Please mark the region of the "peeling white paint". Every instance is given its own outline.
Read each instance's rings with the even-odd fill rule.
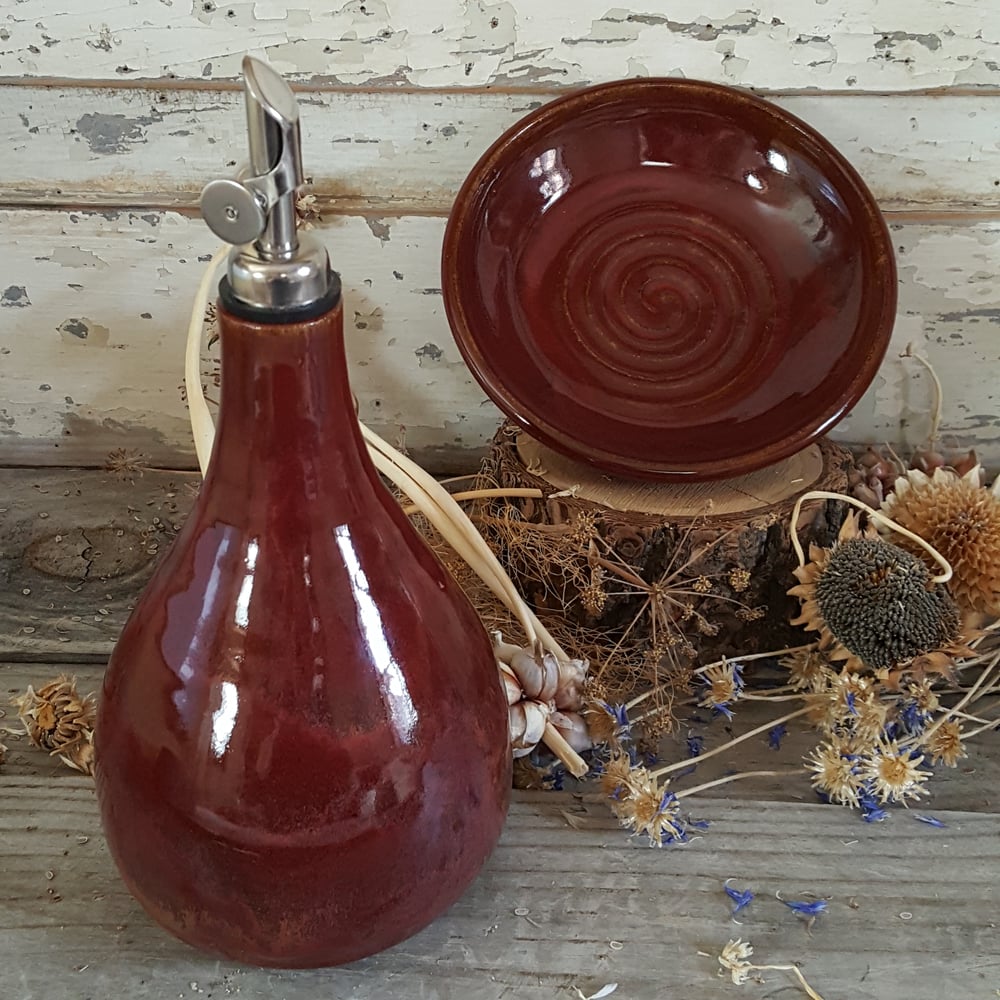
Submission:
[[[0,145],[5,147],[3,189],[23,203],[95,202],[195,206],[203,183],[214,177],[230,175],[245,146],[245,117],[240,93],[197,90],[17,87],[0,87]],[[318,193],[345,206],[377,209],[379,205],[445,211],[474,162],[504,130],[552,97],[549,93],[337,92],[302,93],[304,157]],[[816,127],[850,159],[886,208],[1000,208],[1000,118],[988,96],[817,96],[778,97],[776,103]],[[94,139],[80,136],[78,123],[98,107],[126,133],[133,127],[142,140],[122,142],[115,152],[94,152]]]
[[[180,391],[184,334],[191,297],[215,240],[199,220],[171,213],[77,213],[10,211],[0,213],[0,250],[12,288],[24,288],[31,305],[4,310],[0,324],[0,396],[4,407],[0,459],[9,459],[18,441],[48,442],[49,452],[31,452],[49,461],[71,460],[76,437],[83,433],[90,447],[118,448],[129,435],[165,459],[194,461]],[[386,240],[376,237],[363,217],[343,217],[318,228],[344,281],[346,332],[352,382],[364,419],[393,440],[404,426],[409,447],[455,457],[485,445],[500,418],[466,370],[446,323],[440,291],[439,253],[445,220],[433,217],[394,217]],[[930,385],[913,362],[900,362],[899,355],[910,341],[934,363],[945,387],[944,425],[954,445],[977,447],[988,462],[1000,465],[1000,404],[995,375],[1000,354],[1000,282],[974,282],[1000,244],[1000,223],[895,226],[892,239],[900,249],[900,300],[897,327],[885,364],[866,396],[834,434],[842,440],[917,444],[926,433]],[[111,267],[75,270],[75,288],[67,287],[66,269],[53,258],[53,247],[94,252]],[[108,334],[103,347],[67,332],[65,322],[74,318]],[[171,294],[154,296],[159,268],[171,272]]]
[[[172,75],[192,79],[235,78],[245,50],[267,57],[283,72],[299,78],[353,84],[407,84],[424,87],[510,83],[558,85],[583,83],[626,76],[638,65],[655,75],[681,68],[688,76],[769,88],[809,87],[889,90],[1000,83],[1000,8],[996,4],[929,0],[844,0],[822,4],[791,0],[752,4],[730,0],[676,0],[672,3],[609,7],[607,0],[576,0],[572,2],[427,0],[420,3],[336,2],[324,6],[267,2],[108,0],[98,8],[60,4],[52,0],[21,0],[0,14],[0,74],[138,79]]]

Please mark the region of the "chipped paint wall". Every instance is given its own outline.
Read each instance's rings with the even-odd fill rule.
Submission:
[[[499,420],[463,366],[443,316],[438,262],[444,221],[456,190],[475,160],[504,128],[566,87],[627,76],[683,75],[753,88],[811,123],[836,143],[865,177],[888,217],[900,265],[900,311],[889,358],[865,399],[835,433],[844,440],[916,444],[927,431],[930,381],[898,355],[909,343],[932,359],[945,388],[944,424],[950,444],[976,447],[994,465],[1000,464],[1000,407],[995,386],[1000,339],[1000,5],[943,0],[681,0],[614,7],[596,0],[396,0],[354,0],[326,5],[201,0],[19,0],[0,11],[0,463],[95,463],[114,447],[137,447],[155,462],[189,466],[194,462],[181,390],[183,339],[191,296],[215,241],[196,215],[198,191],[209,178],[228,175],[245,153],[238,63],[246,50],[266,58],[298,84],[304,109],[304,153],[324,217],[320,230],[345,281],[352,379],[366,420],[391,437],[401,436],[424,461],[439,469],[468,466]],[[217,361],[207,354],[204,371],[211,386]]]

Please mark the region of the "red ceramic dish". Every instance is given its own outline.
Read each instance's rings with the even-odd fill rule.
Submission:
[[[617,82],[572,93],[528,115],[493,144],[466,179],[448,222],[443,249],[443,294],[448,317],[463,357],[486,392],[505,413],[550,447],[613,473],[659,479],[709,479],[749,472],[789,456],[829,429],[857,402],[875,376],[888,344],[897,303],[895,265],[887,228],[871,194],[853,168],[826,140],[794,116],[744,92],[692,80],[648,79]]]

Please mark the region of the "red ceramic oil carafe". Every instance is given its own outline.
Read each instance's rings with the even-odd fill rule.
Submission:
[[[110,850],[129,889],[154,919],[189,944],[241,962],[292,967],[335,965],[374,953],[415,933],[451,904],[474,878],[495,844],[505,816],[511,780],[506,710],[491,645],[474,611],[379,480],[361,440],[346,374],[339,282],[319,245],[296,233],[293,198],[302,179],[296,101],[282,79],[260,62],[244,61],[251,154],[249,177],[206,187],[202,210],[215,231],[235,244],[218,304],[224,378],[216,439],[208,472],[191,516],[134,608],[107,669],[96,734],[97,778],[102,817]]]

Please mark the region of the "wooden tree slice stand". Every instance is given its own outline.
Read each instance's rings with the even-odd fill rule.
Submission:
[[[509,422],[495,435],[483,472],[503,488],[538,488],[546,499],[508,499],[501,502],[532,525],[573,525],[583,514],[592,519],[600,538],[598,546],[618,566],[627,565],[645,582],[668,579],[686,602],[696,581],[712,590],[690,598],[699,609],[705,604],[706,628],[716,628],[715,635],[680,627],[691,640],[700,661],[803,644],[809,636],[787,623],[799,603],[785,593],[795,582],[792,572],[797,563],[790,541],[790,519],[796,499],[807,490],[845,491],[852,455],[845,449],[824,438],[776,465],[739,477],[699,483],[664,483],[619,478],[555,453]],[[588,611],[570,594],[565,613],[578,624],[606,634],[611,644],[636,614],[638,592],[612,578],[605,603]],[[804,543],[830,544],[843,518],[843,503],[819,502],[807,505],[800,518],[799,537]],[[561,575],[561,568],[540,566],[536,574],[522,570],[514,572],[525,596],[540,609],[554,611],[550,573]],[[679,575],[675,571],[694,557],[694,561]]]

